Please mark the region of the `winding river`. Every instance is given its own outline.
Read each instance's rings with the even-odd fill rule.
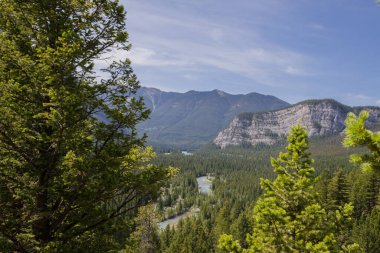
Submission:
[[[200,211],[199,208],[191,208],[190,210],[182,214],[158,223],[159,228],[162,230],[166,228],[166,226],[170,225],[171,226],[177,224],[182,218],[189,217],[194,215]],[[212,184],[211,178],[206,176],[202,176],[197,178],[197,181],[200,193],[209,195],[213,193],[211,188]]]

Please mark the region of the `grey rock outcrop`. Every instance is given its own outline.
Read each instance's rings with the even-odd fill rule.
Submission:
[[[324,136],[341,133],[345,128],[344,122],[348,113],[351,112],[358,113],[362,110],[366,110],[371,114],[367,122],[369,125],[379,123],[380,119],[380,108],[376,107],[350,107],[339,103],[334,100],[309,100],[297,104],[284,109],[266,112],[248,113],[244,113],[237,116],[233,119],[227,128],[220,132],[214,140],[213,143],[222,148],[232,145],[240,145],[247,144],[254,145],[260,143],[271,145],[284,138],[289,132],[291,127],[299,122],[303,126],[307,129],[309,136]]]
[[[142,87],[135,96],[139,97],[143,97],[147,107],[152,111],[150,118],[137,126],[140,133],[147,133],[149,144],[162,146],[186,148],[191,147],[199,147],[213,140],[219,131],[226,127],[231,120],[238,114],[244,112],[249,112],[273,110],[287,107],[289,104],[273,96],[264,95],[256,93],[251,93],[244,95],[234,95],[218,90],[200,92],[198,91],[190,91],[185,93],[169,92],[165,92],[157,89]]]

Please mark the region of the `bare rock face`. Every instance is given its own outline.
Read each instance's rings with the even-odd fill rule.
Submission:
[[[288,107],[288,103],[275,97],[256,93],[251,93],[244,95],[234,95],[218,90],[200,92],[198,91],[190,91],[185,93],[167,92],[152,88],[141,87],[135,97],[143,97],[146,105],[151,111],[150,118],[136,126],[139,134],[148,133],[148,143],[152,145],[164,147],[174,147],[187,149],[190,147],[199,147],[211,141],[237,114],[248,111],[253,112],[273,110]]]
[[[289,132],[291,127],[299,123],[307,129],[309,136],[324,136],[341,133],[345,128],[344,122],[348,113],[351,112],[358,113],[362,110],[366,110],[371,114],[367,122],[369,125],[379,123],[380,121],[380,108],[376,107],[351,107],[343,105],[333,100],[310,100],[291,106],[287,108],[269,112],[247,113],[240,114],[233,119],[227,128],[220,132],[214,140],[213,143],[222,148],[231,145],[238,145],[249,144],[254,145],[260,143],[271,145],[286,137]]]

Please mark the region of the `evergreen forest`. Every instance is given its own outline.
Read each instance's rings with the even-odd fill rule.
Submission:
[[[363,111],[358,115],[348,113],[344,133],[320,137],[308,137],[307,130],[300,124],[293,126],[288,136],[275,145],[250,145],[230,146],[222,149],[210,143],[198,149],[178,150],[158,143],[154,148],[148,145],[149,136],[138,132],[138,125],[147,120],[152,112],[137,94],[141,86],[129,59],[123,56],[131,49],[126,21],[127,12],[121,2],[114,0],[0,0],[0,252],[44,253],[73,252],[164,253],[261,252],[265,253],[284,252],[380,253],[380,133],[376,127],[368,128],[369,112]],[[112,52],[119,57],[108,57]]]
[[[260,184],[260,178],[274,180],[278,171],[271,166],[271,157],[275,158],[284,150],[285,142],[281,147],[259,146],[254,148],[234,147],[221,150],[211,146],[198,151],[193,156],[187,156],[180,153],[159,154],[155,162],[164,165],[172,164],[181,169],[178,176],[169,182],[165,189],[175,189],[171,191],[165,191],[158,200],[157,214],[165,218],[185,212],[195,205],[199,208],[199,214],[182,219],[175,225],[156,230],[159,239],[157,252],[240,252],[257,239],[257,235],[250,236],[254,230],[256,222],[255,211],[261,205],[259,199],[265,192],[267,188]],[[343,212],[338,215],[344,217],[339,225],[335,218],[335,226],[324,232],[326,235],[335,230],[338,248],[294,249],[262,247],[249,250],[243,252],[379,252],[380,219],[379,206],[380,177],[376,170],[363,171],[360,167],[350,162],[350,155],[355,154],[368,154],[362,146],[349,149],[342,146],[343,136],[332,136],[328,138],[318,138],[310,139],[309,148],[304,154],[310,154],[309,166],[315,169],[308,190],[314,200],[325,213],[327,221],[338,212]],[[196,192],[197,177],[209,174],[212,178],[212,194],[208,195]],[[222,237],[225,241],[226,237],[234,240],[241,250],[226,246],[220,247]],[[286,246],[290,243],[286,241],[272,243]],[[269,237],[270,232],[264,231],[262,237]],[[313,226],[309,225],[306,229],[311,230]],[[321,226],[323,221],[318,221]],[[275,238],[281,237],[277,234]]]

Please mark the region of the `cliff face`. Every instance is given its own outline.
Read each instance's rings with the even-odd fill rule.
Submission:
[[[206,92],[190,91],[185,93],[167,92],[152,88],[141,88],[136,96],[143,97],[147,106],[152,112],[149,119],[138,125],[138,129],[140,133],[147,133],[149,143],[169,146],[192,147],[198,147],[211,141],[237,114],[244,112],[252,112],[273,110],[287,107],[289,104],[275,97],[254,93],[243,95],[233,95],[219,90],[215,90]]]
[[[380,121],[380,108],[376,107],[349,107],[341,104],[333,100],[314,100],[312,101],[305,101],[287,108],[269,112],[249,113],[244,113],[237,116],[232,120],[228,127],[219,133],[213,142],[218,146],[222,148],[231,145],[254,144],[262,143],[271,145],[283,138],[289,133],[291,127],[299,122],[303,126],[307,129],[309,136],[323,136],[340,133],[345,129],[344,122],[349,111],[350,112],[358,113],[362,110],[366,110],[370,113],[370,117],[367,122],[369,125],[379,123]]]

